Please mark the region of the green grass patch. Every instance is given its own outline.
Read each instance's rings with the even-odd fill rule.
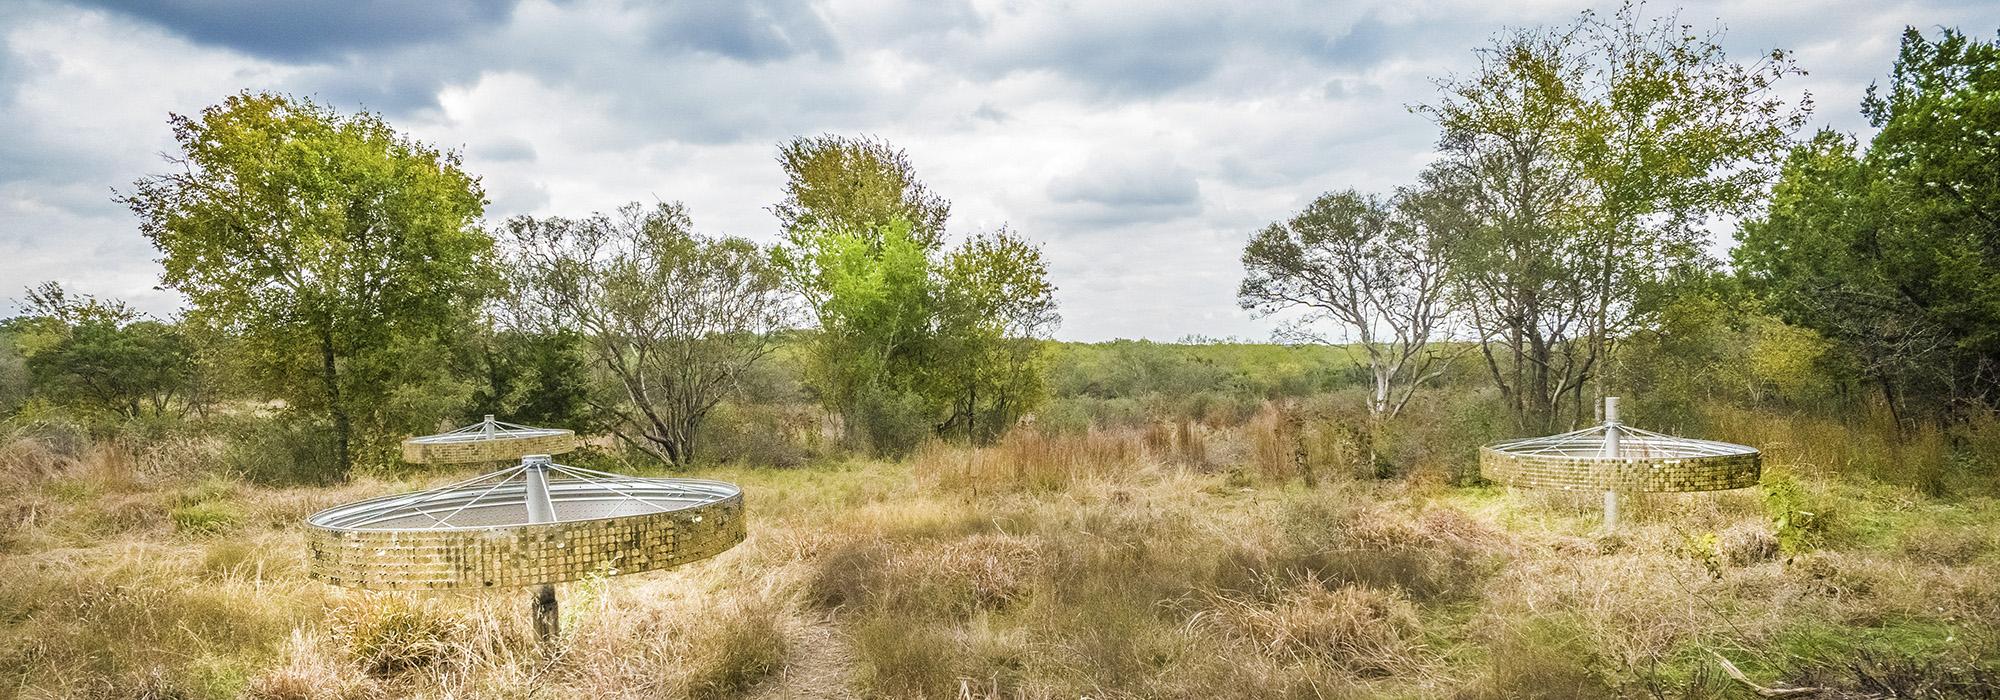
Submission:
[[[197,535],[206,535],[220,533],[233,529],[244,520],[244,514],[233,505],[223,502],[202,502],[194,504],[179,506],[172,509],[169,514],[176,532]]]

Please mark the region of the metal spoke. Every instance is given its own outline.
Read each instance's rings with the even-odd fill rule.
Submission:
[[[664,512],[671,510],[647,499],[641,498],[619,488],[609,479],[591,476],[583,472],[559,464],[549,463],[549,467],[561,473],[568,474],[588,483],[592,483],[623,497],[653,508],[657,511]]]
[[[423,512],[437,523],[432,528],[440,526],[449,526],[448,520],[468,507],[480,501],[493,492],[513,479],[515,475],[525,472],[526,466],[524,465],[515,469],[504,478],[470,500],[460,505],[441,519],[434,516],[429,516],[429,512]]]

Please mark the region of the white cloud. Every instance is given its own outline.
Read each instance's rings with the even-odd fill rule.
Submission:
[[[1549,0],[1529,5],[1462,0],[1242,3],[1025,3],[1008,0],[907,4],[873,0],[755,0],[712,12],[662,12],[650,4],[612,0],[466,2],[408,16],[413,29],[377,41],[358,29],[296,50],[244,33],[284,18],[283,4],[209,2],[202,7],[263,14],[236,22],[197,13],[168,16],[39,0],[0,9],[0,298],[50,277],[165,314],[178,302],[157,289],[155,255],[109,192],[163,166],[156,154],[172,147],[165,114],[197,110],[243,88],[311,94],[342,109],[373,108],[422,139],[460,149],[492,198],[489,216],[590,213],[633,200],[684,200],[702,230],[771,241],[780,182],[774,144],[795,134],[872,133],[907,149],[926,182],[953,201],[952,232],[961,235],[1005,225],[1044,243],[1063,305],[1065,338],[1220,336],[1267,337],[1273,325],[1236,308],[1237,254],[1250,232],[1331,189],[1385,191],[1409,180],[1430,159],[1434,129],[1404,106],[1433,98],[1432,79],[1472,68],[1474,50],[1504,27],[1568,21],[1581,6]],[[1787,83],[1791,95],[1810,89],[1821,107],[1814,121],[1856,130],[1855,103],[1868,82],[1887,72],[1901,27],[1991,22],[1975,4],[1847,0],[1778,4],[1732,0],[1689,7],[1680,16],[1700,27],[1719,17],[1734,55],[1747,60],[1774,46],[1790,47],[1811,75]]]

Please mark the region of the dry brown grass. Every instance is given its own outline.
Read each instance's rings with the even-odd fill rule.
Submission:
[[[1208,619],[1217,620],[1226,632],[1246,639],[1268,654],[1304,662],[1327,663],[1367,678],[1417,673],[1425,665],[1420,637],[1421,627],[1417,607],[1397,592],[1350,585],[1330,589],[1315,580],[1291,588],[1269,605],[1222,596],[1213,597],[1217,614]]]
[[[934,441],[922,447],[908,462],[918,478],[944,489],[991,493],[1016,490],[1043,491],[1058,490],[1078,482],[1130,473],[1149,455],[1129,431],[1108,431],[1092,430],[1076,435],[1049,435],[1030,429],[1012,431],[993,446],[969,449]]]
[[[186,466],[181,457],[31,434],[0,443],[0,478],[15,483],[0,544],[0,680],[22,697],[345,698],[522,697],[658,698],[731,697],[1508,697],[1711,696],[1721,691],[1700,648],[1722,649],[1760,680],[1807,679],[1862,689],[1848,669],[1858,654],[1900,650],[1976,670],[2000,649],[2000,506],[1989,500],[1936,501],[1908,487],[1857,484],[1774,459],[1774,473],[1794,474],[1801,506],[1828,513],[1826,531],[1797,550],[1779,550],[1765,495],[1754,492],[1634,499],[1617,537],[1598,537],[1594,496],[1569,499],[1411,478],[1360,481],[1323,466],[1310,486],[1284,449],[1314,427],[1272,405],[1239,426],[1181,424],[1057,437],[1022,430],[990,448],[928,447],[908,462],[701,472],[746,485],[754,525],[749,541],[716,559],[676,571],[562,585],[566,642],[551,654],[528,641],[525,593],[358,594],[307,580],[297,519],[333,503],[451,480],[462,473],[428,473],[404,482],[362,478],[334,488],[273,488]],[[217,529],[193,527],[195,505],[234,514]],[[1918,669],[1890,657],[1868,668]]]

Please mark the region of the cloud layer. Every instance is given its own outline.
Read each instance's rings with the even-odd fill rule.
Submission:
[[[111,194],[165,163],[168,112],[192,112],[244,88],[307,94],[345,110],[372,109],[422,138],[462,150],[494,200],[487,215],[588,213],[633,200],[684,200],[703,230],[771,241],[780,181],[774,144],[793,135],[833,132],[877,134],[907,149],[931,188],[953,200],[955,234],[1007,227],[1044,242],[1066,318],[1060,338],[1268,336],[1272,325],[1236,308],[1237,256],[1249,233],[1330,189],[1386,190],[1408,180],[1431,158],[1432,126],[1405,108],[1434,98],[1433,79],[1467,71],[1489,36],[1508,27],[1567,21],[1584,5],[1456,0],[1242,3],[948,1],[907,5],[876,0],[753,0],[665,4],[585,0],[318,3],[305,0],[32,0],[0,6],[0,298],[47,278],[171,314],[180,302],[157,284],[155,255]],[[1993,29],[1975,2],[1826,0],[1783,4],[1740,1],[1687,6],[1680,16],[1695,25],[1727,24],[1731,53],[1749,58],[1775,47],[1793,49],[1808,74],[1785,87],[1820,104],[1814,122],[1860,129],[1854,106],[1868,83],[1887,72],[1901,27],[1961,26],[1981,36]]]

